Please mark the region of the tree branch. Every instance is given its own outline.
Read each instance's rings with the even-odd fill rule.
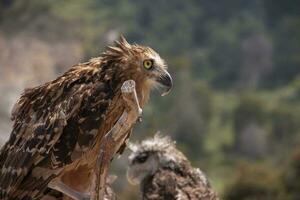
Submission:
[[[104,196],[106,180],[110,162],[113,157],[124,143],[132,127],[140,117],[142,113],[138,100],[135,88],[135,82],[132,80],[128,80],[123,83],[121,88],[122,96],[126,107],[123,113],[119,119],[109,132],[103,137],[100,148],[96,164],[94,169],[96,177],[94,183],[93,187],[91,187],[91,200],[103,200]]]

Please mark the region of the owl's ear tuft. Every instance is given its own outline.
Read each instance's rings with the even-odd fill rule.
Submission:
[[[120,37],[118,41],[115,41],[115,42],[117,46],[117,47],[121,48],[124,52],[130,52],[131,48],[131,46],[127,41],[123,35],[120,35]]]
[[[119,41],[124,44],[126,45],[130,45],[125,38],[123,34],[121,34],[120,37]]]

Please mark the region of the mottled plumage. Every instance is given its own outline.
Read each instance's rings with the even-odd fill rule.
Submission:
[[[1,149],[0,158],[0,199],[4,200],[8,199],[23,200],[38,199],[48,192],[47,185],[52,179],[59,175],[66,179],[71,176],[82,177],[83,180],[67,183],[80,191],[89,180],[90,176],[79,176],[82,174],[89,174],[95,163],[102,137],[107,133],[119,118],[124,109],[124,105],[120,99],[120,87],[124,81],[131,79],[135,81],[138,98],[141,106],[145,105],[149,97],[150,90],[158,83],[171,87],[171,78],[167,72],[163,61],[155,51],[150,48],[137,45],[131,45],[121,36],[121,40],[116,42],[116,46],[110,47],[98,57],[87,62],[76,65],[57,79],[34,88],[26,90],[15,105],[12,112],[13,128],[9,139]],[[148,59],[154,62],[151,70],[143,68],[143,61]]]
[[[193,168],[187,158],[175,147],[175,143],[167,137],[156,136],[152,139],[144,140],[139,144],[131,145],[131,150],[133,151],[129,158],[130,162],[129,168],[127,174],[129,181],[134,184],[140,184],[140,190],[141,192],[140,199],[147,200],[217,200],[218,197],[211,187],[206,177],[203,172],[196,168]]]

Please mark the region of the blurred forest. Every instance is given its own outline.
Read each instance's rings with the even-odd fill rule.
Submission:
[[[121,1],[113,0],[0,0],[0,141],[5,142],[11,130],[10,110],[24,88],[31,87],[50,80],[61,74],[74,64],[97,56],[121,34],[125,35],[128,41],[151,46],[167,61],[171,73],[174,78],[174,91],[163,99],[154,91],[151,102],[144,110],[143,122],[135,129],[131,141],[148,137],[160,131],[176,140],[179,147],[189,157],[193,164],[206,172],[220,195],[225,199],[235,200],[250,199],[300,199],[300,32],[300,0],[229,0],[225,1],[183,0],[125,0]],[[120,199],[135,199],[138,189],[126,182],[125,171],[128,151],[120,158],[113,161],[113,173],[119,175],[114,187]]]

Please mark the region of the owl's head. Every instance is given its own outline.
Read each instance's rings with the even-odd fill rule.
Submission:
[[[154,138],[147,139],[138,144],[130,144],[129,147],[132,152],[129,157],[130,163],[127,172],[127,178],[130,183],[135,185],[140,183],[146,178],[155,174],[158,169],[163,167],[174,168],[179,167],[182,162],[188,162],[185,156],[181,152],[177,150],[175,146],[175,142],[168,137],[163,137],[159,135],[155,135]]]
[[[115,42],[115,46],[109,46],[106,51],[102,54],[103,60],[109,65],[113,65],[113,69],[118,73],[118,80],[126,81],[121,79],[132,79],[136,82],[138,86],[142,87],[142,90],[146,90],[149,91],[153,88],[162,87],[164,90],[162,94],[163,96],[168,93],[171,89],[173,84],[172,78],[167,70],[167,66],[165,62],[156,51],[149,47],[135,44],[129,44],[122,35],[119,40]]]

